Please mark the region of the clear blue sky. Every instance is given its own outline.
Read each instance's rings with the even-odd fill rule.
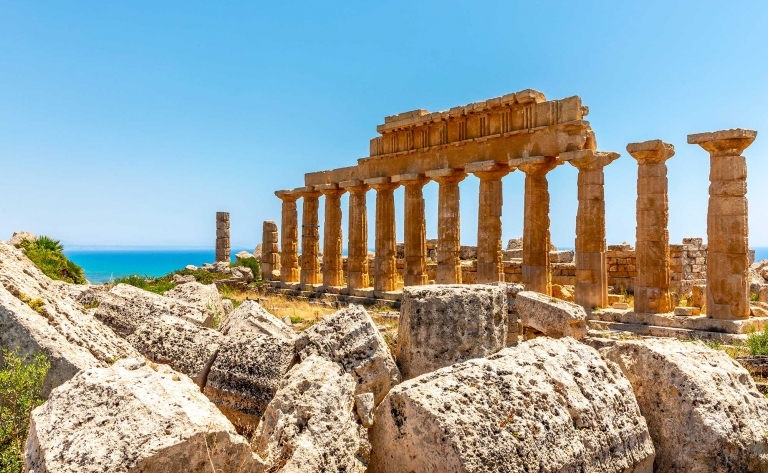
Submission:
[[[600,150],[619,151],[623,156],[606,169],[607,230],[609,244],[635,240],[636,163],[624,150],[628,142],[659,138],[674,144],[678,154],[669,161],[671,240],[705,235],[709,156],[699,147],[686,144],[686,134],[738,127],[758,129],[758,139],[745,153],[749,162],[750,246],[768,246],[768,219],[763,211],[768,192],[768,2],[647,1],[639,2],[227,2],[0,2],[0,239],[20,229],[53,236],[73,245],[126,245],[213,246],[215,211],[231,211],[233,246],[253,247],[261,238],[261,221],[280,218],[280,204],[273,191],[303,185],[303,173],[351,165],[368,153],[368,144],[384,116],[419,108],[436,111],[528,88],[540,90],[551,99],[580,95],[588,107]],[[576,203],[576,171],[567,164],[550,173],[552,238],[558,246],[574,246]],[[523,174],[516,172],[505,178],[504,239],[522,235]],[[462,183],[462,241],[476,243],[478,180],[472,176]],[[436,237],[437,185],[431,182],[425,189],[428,237]],[[369,218],[373,221],[373,192],[369,193]],[[402,188],[395,193],[402,217]]]

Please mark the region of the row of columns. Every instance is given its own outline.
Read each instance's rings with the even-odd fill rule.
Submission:
[[[426,224],[422,188],[431,179],[439,184],[438,211],[437,284],[461,284],[459,184],[470,172],[480,179],[478,222],[477,283],[504,281],[502,258],[502,178],[517,169],[525,173],[525,187],[522,279],[526,289],[551,295],[548,172],[566,161],[578,169],[578,207],[576,223],[576,303],[589,309],[608,306],[607,284],[604,179],[604,168],[619,157],[618,153],[580,150],[562,153],[559,157],[531,157],[511,160],[506,164],[489,161],[468,164],[464,169],[439,169],[420,174],[406,174],[275,192],[283,203],[281,278],[283,282],[319,283],[318,244],[318,196],[325,195],[326,224],[324,228],[323,281],[326,286],[343,286],[341,210],[340,196],[349,191],[349,231],[347,285],[350,289],[369,287],[366,193],[371,188],[376,191],[376,253],[373,271],[374,291],[393,291],[397,276],[394,190],[401,185],[405,187],[405,258],[404,285],[409,286],[427,284]],[[710,153],[710,192],[707,233],[709,242],[707,293],[708,316],[725,319],[749,317],[748,231],[746,189],[746,159],[740,154],[756,137],[755,131],[738,129],[688,136],[689,143],[700,145]],[[659,140],[628,144],[627,151],[638,163],[637,199],[635,312],[665,313],[673,309],[670,297],[667,160],[674,155],[674,146]],[[302,252],[300,267],[298,252],[298,225],[296,199],[303,197]]]

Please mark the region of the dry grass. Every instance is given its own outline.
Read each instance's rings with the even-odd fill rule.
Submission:
[[[280,295],[267,295],[260,298],[267,301],[260,303],[264,308],[278,318],[289,317],[294,325],[294,329],[302,330],[312,325],[325,315],[332,314],[338,309],[320,304],[313,304],[307,301],[293,300]]]

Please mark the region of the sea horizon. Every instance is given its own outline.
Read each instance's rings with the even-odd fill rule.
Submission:
[[[215,249],[207,247],[130,246],[125,245],[69,245],[64,252],[69,258],[84,269],[86,279],[93,284],[100,284],[113,281],[119,278],[131,275],[136,275],[150,277],[159,277],[183,268],[188,265],[201,266],[206,263],[211,263],[215,261]],[[768,247],[755,247],[756,256],[755,261],[768,259]],[[231,249],[231,261],[235,262],[235,255],[241,251],[253,252],[253,249],[239,247]],[[573,247],[559,247],[563,250],[572,250]],[[347,255],[347,250],[343,249],[343,254]]]

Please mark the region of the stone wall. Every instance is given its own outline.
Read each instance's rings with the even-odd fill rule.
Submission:
[[[607,246],[606,257],[606,263],[608,274],[608,285],[613,286],[615,294],[625,291],[632,292],[634,289],[635,279],[637,276],[636,259],[635,250],[630,244],[625,243],[618,245],[611,245]]]

